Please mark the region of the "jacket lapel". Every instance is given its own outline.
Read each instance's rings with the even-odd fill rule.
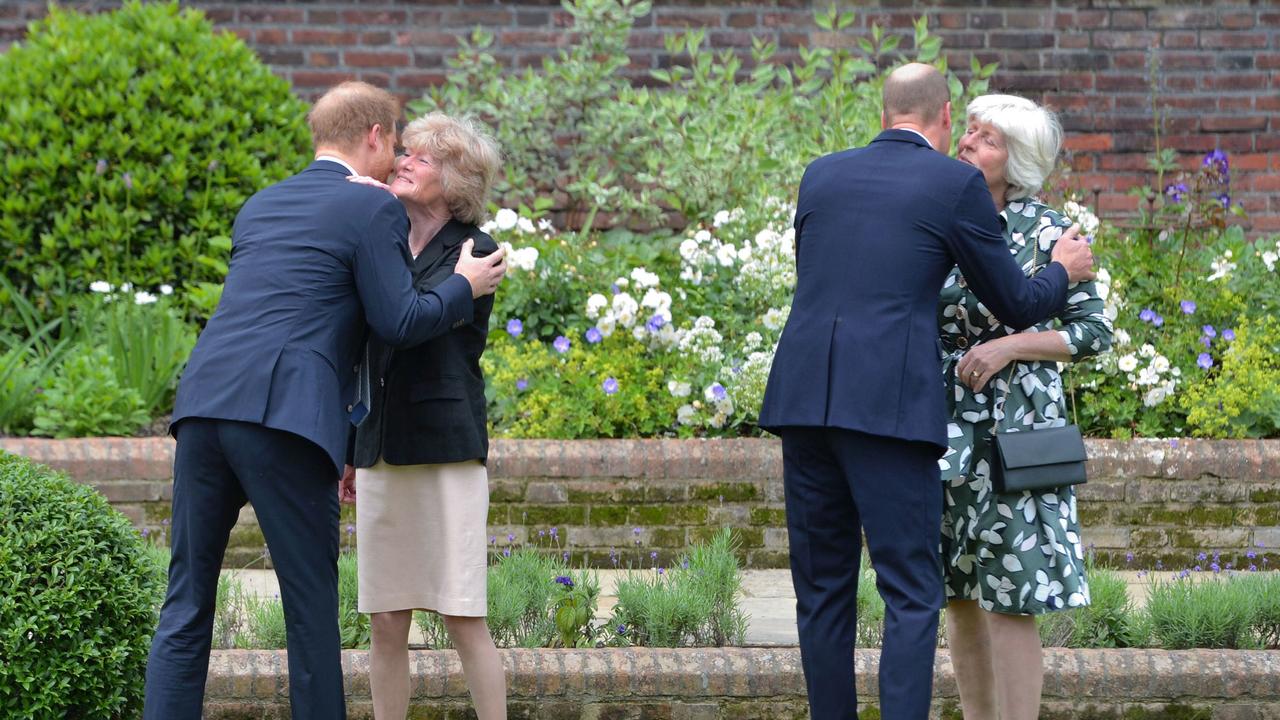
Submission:
[[[451,219],[437,233],[418,256],[414,262],[413,271],[415,284],[420,280],[431,275],[443,262],[453,248],[464,240],[470,230],[471,226]]]

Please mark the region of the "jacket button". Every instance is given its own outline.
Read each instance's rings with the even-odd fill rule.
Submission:
[[[379,386],[381,387],[385,387],[385,379],[383,378],[379,378]]]
[[[360,366],[358,364],[353,366],[353,373],[359,373]]]
[[[961,349],[967,348],[969,344],[967,338],[960,336],[955,341],[956,346]]]
[[[354,407],[353,405],[349,404],[346,409],[349,413],[353,411]]]

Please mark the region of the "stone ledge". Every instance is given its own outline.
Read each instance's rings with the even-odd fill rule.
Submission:
[[[757,718],[743,706],[786,706],[803,710],[804,684],[798,648],[606,649],[580,650],[501,650],[507,668],[510,703],[523,709],[520,718],[597,718],[600,705],[668,707],[651,717]],[[1153,719],[1168,706],[1204,708],[1203,714],[1184,716],[1210,718],[1272,718],[1280,716],[1280,651],[1154,650],[1080,650],[1049,648],[1045,651],[1044,717],[1075,717],[1087,707],[1091,717],[1120,717],[1124,711],[1140,705],[1151,709]],[[205,706],[212,718],[273,717],[287,706],[286,659],[283,651],[214,651],[211,661]],[[469,704],[459,660],[453,651],[413,651],[410,658],[414,704],[462,708]],[[343,655],[346,691],[353,717],[369,717],[368,653],[348,650]],[[957,693],[948,652],[940,649],[935,667],[935,708],[954,707]],[[878,652],[859,650],[855,655],[860,697],[873,702],[877,694]]]
[[[774,438],[687,440],[526,440],[496,439],[491,443],[490,468],[492,478],[625,478],[646,479],[729,478],[747,480],[767,480],[781,477],[781,444]],[[1143,439],[1128,441],[1088,439],[1089,471],[1092,478],[1145,478],[1192,480],[1207,477],[1262,481],[1273,480],[1280,468],[1280,440]],[[174,445],[171,437],[150,438],[94,438],[63,440],[32,438],[0,438],[0,448],[65,471],[82,482],[125,480],[170,480]]]

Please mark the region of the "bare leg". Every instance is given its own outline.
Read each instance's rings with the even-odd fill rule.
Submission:
[[[469,691],[479,720],[507,720],[505,668],[490,635],[484,617],[465,617],[442,615],[447,632],[460,657]]]
[[[404,720],[407,714],[410,696],[410,685],[408,651],[408,635],[412,618],[412,610],[393,611],[395,612],[373,613],[371,619],[370,683],[373,701],[375,720]]]
[[[988,617],[992,614],[982,611],[975,600],[960,600],[947,603],[946,625],[952,663],[960,696],[963,716],[967,720],[997,720],[997,699],[993,666],[992,639],[989,632]]]
[[[1043,660],[1039,634],[1033,616],[986,613],[987,624],[991,647],[999,649],[992,657],[1001,720],[1036,720],[1039,716],[1043,678]]]

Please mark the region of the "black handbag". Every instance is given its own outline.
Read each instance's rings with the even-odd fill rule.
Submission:
[[[995,491],[1001,493],[1050,490],[1086,482],[1085,462],[1086,454],[1082,436],[1076,424],[1061,427],[999,432],[994,435],[991,479]]]

